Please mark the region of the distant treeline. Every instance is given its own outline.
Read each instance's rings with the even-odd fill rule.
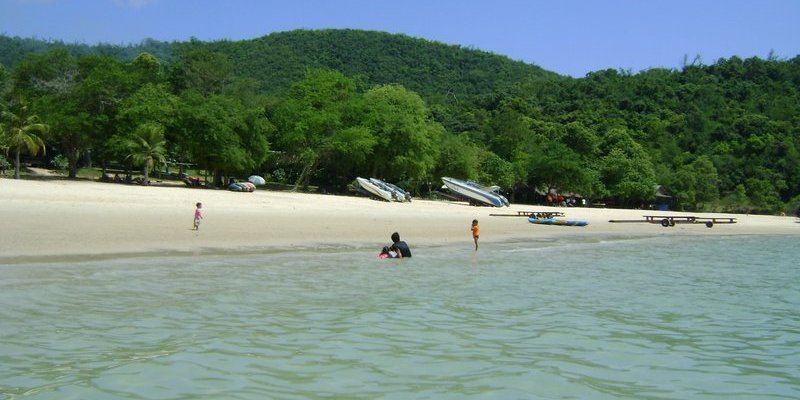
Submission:
[[[149,40],[130,46],[68,44],[0,36],[0,106],[6,116],[36,115],[51,128],[42,136],[51,157],[59,153],[68,160],[72,174],[90,157],[97,164],[148,168],[166,159],[195,164],[209,171],[220,185],[226,177],[260,173],[278,182],[321,185],[331,191],[343,191],[356,176],[377,176],[423,193],[439,186],[444,175],[501,185],[518,202],[533,201],[549,188],[621,206],[638,206],[655,202],[655,187],[660,186],[672,196],[672,208],[688,210],[774,213],[794,211],[800,199],[800,56],[789,60],[732,57],[707,65],[691,62],[676,70],[653,69],[637,73],[613,70],[597,71],[579,79],[561,76],[531,65],[486,52],[386,33],[351,30],[300,31],[272,34],[255,40],[168,43]],[[3,118],[7,138],[16,117]]]

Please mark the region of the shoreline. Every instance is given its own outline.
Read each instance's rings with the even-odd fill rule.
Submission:
[[[260,256],[296,254],[321,254],[326,255],[344,253],[362,254],[367,252],[370,257],[377,255],[380,249],[376,249],[374,243],[361,243],[354,245],[328,243],[282,247],[277,246],[228,248],[203,248],[186,251],[170,249],[150,250],[142,252],[100,253],[79,253],[36,255],[21,255],[8,257],[0,256],[0,267],[39,264],[82,263],[92,263],[105,261],[130,260],[156,258],[215,257],[240,256]],[[569,235],[569,242],[560,242],[564,245],[598,242],[639,242],[666,236],[654,234],[618,235],[590,234],[588,235]],[[498,244],[506,246],[518,244],[520,248],[533,248],[556,247],[555,243],[564,238],[520,238],[486,241],[487,247]],[[791,234],[737,234],[707,235],[683,234],[679,233],[668,237],[740,237],[791,236]],[[419,253],[426,253],[450,246],[442,243],[424,243],[420,245],[414,244],[412,251],[419,257]],[[468,254],[472,249],[468,246],[464,245],[462,250]]]
[[[412,203],[388,203],[361,197],[281,192],[264,190],[246,193],[172,186],[141,186],[83,181],[54,180],[50,181],[0,179],[0,220],[5,228],[0,238],[0,265],[69,259],[109,259],[157,255],[195,255],[265,253],[279,252],[375,249],[376,254],[395,231],[414,248],[446,246],[473,247],[469,223],[477,217],[481,226],[481,244],[584,238],[657,237],[663,235],[800,235],[800,223],[793,217],[754,215],[667,212],[597,208],[569,208],[514,204],[505,208],[475,207],[459,202],[415,199]],[[700,224],[681,224],[669,228],[647,223],[611,223],[607,221],[640,219],[649,214],[737,218],[736,224],[716,224],[712,229]],[[570,219],[587,220],[587,227],[543,226],[531,224],[523,217],[492,217],[491,213],[514,213],[518,211],[561,211]],[[199,231],[191,231],[194,203],[203,202],[204,219]]]

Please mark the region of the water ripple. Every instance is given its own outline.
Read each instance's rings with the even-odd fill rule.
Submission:
[[[417,251],[414,259],[379,262],[366,253],[244,255],[113,260],[72,264],[0,266],[0,399],[118,398],[122,399],[267,398],[286,399],[528,398],[659,399],[712,398],[800,398],[800,300],[796,246],[788,238],[659,238],[632,241],[487,246],[477,255],[453,251]]]

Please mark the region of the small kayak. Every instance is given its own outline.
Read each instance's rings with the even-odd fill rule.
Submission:
[[[552,218],[538,218],[530,217],[528,222],[535,224],[550,225],[573,226],[584,226],[588,225],[588,221],[578,220],[567,220]]]

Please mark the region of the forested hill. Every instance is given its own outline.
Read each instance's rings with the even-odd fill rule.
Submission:
[[[792,213],[800,206],[800,55],[790,59],[729,57],[707,65],[695,63],[676,69],[652,69],[636,73],[608,69],[575,79],[491,53],[394,34],[353,30],[297,30],[249,40],[168,43],[149,40],[130,46],[68,44],[0,36],[0,111],[32,112],[50,125],[47,156],[66,155],[72,174],[89,152],[97,163],[131,166],[132,144],[145,136],[161,140],[167,157],[192,163],[212,173],[219,184],[223,178],[262,173],[279,182],[319,185],[340,192],[357,176],[381,176],[422,194],[444,175],[501,185],[516,202],[537,201],[544,189],[573,192],[607,204],[638,207],[655,201],[655,187],[662,186],[672,197],[670,207],[687,210]],[[0,135],[0,147],[13,148],[9,135]]]
[[[81,56],[91,54],[108,55],[123,61],[129,62],[139,54],[146,51],[165,63],[169,63],[174,60],[175,47],[177,43],[164,42],[151,39],[146,39],[138,44],[121,45],[105,44],[90,45],[78,43],[66,43],[62,41],[30,38],[11,37],[0,34],[0,62],[6,69],[10,69],[16,63],[31,54],[40,54],[56,48],[61,48],[65,49],[74,56]]]
[[[227,55],[236,76],[255,79],[261,86],[261,92],[275,94],[283,93],[292,83],[302,79],[307,68],[324,68],[337,70],[370,86],[377,84],[400,84],[430,100],[449,96],[456,99],[481,94],[488,94],[498,89],[529,78],[557,76],[539,67],[483,51],[410,37],[405,35],[373,31],[342,29],[330,30],[299,30],[277,33],[250,40],[201,42],[195,41],[167,43],[149,39],[135,45],[119,46],[104,44],[93,46],[0,36],[0,62],[8,68],[28,54],[42,52],[55,47],[63,47],[76,56],[93,53],[113,56],[123,61],[129,61],[142,52],[148,52],[163,62],[168,64],[175,60],[177,53],[196,45]]]
[[[223,41],[209,43],[209,49],[228,55],[238,75],[255,78],[259,81],[278,88],[284,88],[303,77],[306,68],[326,68],[340,71],[348,76],[355,77],[370,85],[377,84],[399,84],[430,99],[440,96],[469,96],[488,93],[530,77],[539,77],[556,75],[536,66],[517,61],[513,61],[506,57],[472,49],[414,38],[399,34],[345,29],[341,30],[300,30],[273,34],[252,40],[231,42]]]

